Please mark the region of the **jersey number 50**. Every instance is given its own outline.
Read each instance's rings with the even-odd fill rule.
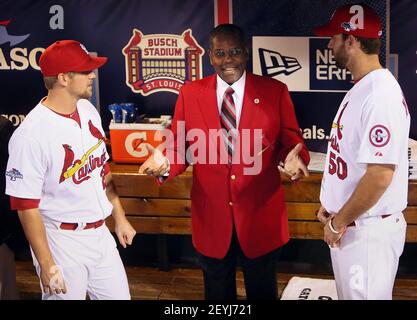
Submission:
[[[347,165],[345,161],[342,158],[331,151],[330,153],[329,162],[329,173],[330,175],[334,175],[336,173],[339,179],[344,180],[347,176]]]

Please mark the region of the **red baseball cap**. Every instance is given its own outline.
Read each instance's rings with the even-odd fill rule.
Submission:
[[[339,34],[345,34],[359,37],[376,39],[382,37],[382,23],[377,13],[370,7],[364,4],[355,4],[351,5],[346,5],[336,9],[327,25],[314,28],[314,33],[318,36],[330,37]]]
[[[85,47],[80,42],[72,40],[60,40],[47,47],[40,57],[39,64],[42,74],[46,77],[59,75],[59,73],[76,72],[81,72],[93,70],[99,68],[107,62],[107,57],[95,57],[90,55]]]

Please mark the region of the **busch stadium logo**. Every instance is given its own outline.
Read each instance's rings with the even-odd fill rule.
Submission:
[[[202,56],[205,50],[200,46],[192,35],[191,28],[184,31],[182,35],[162,34],[156,34],[144,35],[141,31],[134,29],[133,34],[128,43],[123,49],[123,54],[125,57],[126,79],[126,84],[131,88],[133,92],[139,93],[144,96],[161,91],[167,91],[179,94],[178,93],[182,85],[189,81],[197,80],[202,78]]]
[[[281,55],[280,53],[262,48],[259,48],[259,54],[261,66],[262,74],[268,76],[272,77],[280,74],[289,75],[293,73],[302,68],[300,64],[296,58]]]

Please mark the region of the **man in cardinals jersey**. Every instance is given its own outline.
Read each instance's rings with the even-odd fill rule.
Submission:
[[[355,83],[343,99],[332,125],[320,198],[322,206],[318,213],[319,220],[324,223],[324,239],[330,247],[333,268],[339,299],[392,299],[392,292],[399,261],[405,243],[406,224],[402,211],[406,208],[408,191],[407,156],[408,139],[410,124],[410,116],[401,88],[391,73],[382,67],[379,61],[380,39],[382,32],[381,22],[377,14],[367,5],[347,5],[336,10],[328,25],[316,28],[315,33],[320,36],[331,36],[328,47],[332,50],[338,67],[348,69],[351,73]]]
[[[91,97],[93,80],[95,76],[93,70],[103,65],[108,58],[91,56],[83,45],[74,40],[64,40],[56,42],[47,48],[40,58],[40,66],[48,93],[29,114],[13,135],[9,144],[9,159],[6,171],[6,193],[11,196],[11,207],[17,210],[27,238],[31,247],[34,264],[40,280],[44,299],[85,299],[87,293],[91,299],[130,299],[127,277],[114,240],[104,221],[111,213],[115,221],[115,231],[119,241],[123,247],[131,243],[136,232],[127,220],[114,186],[107,161],[109,157],[104,142],[105,138],[99,114],[87,99]]]

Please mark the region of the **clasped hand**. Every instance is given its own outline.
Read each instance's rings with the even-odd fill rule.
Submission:
[[[301,143],[298,143],[288,154],[282,166],[279,167],[280,172],[289,178],[293,181],[295,181],[305,176],[309,176],[307,167],[299,155],[299,152],[302,150],[303,146]]]
[[[163,155],[161,151],[149,144],[145,144],[145,146],[148,150],[151,155],[141,166],[139,169],[139,174],[146,174],[150,176],[155,176],[157,177],[162,176],[169,171],[169,162],[167,158]]]

